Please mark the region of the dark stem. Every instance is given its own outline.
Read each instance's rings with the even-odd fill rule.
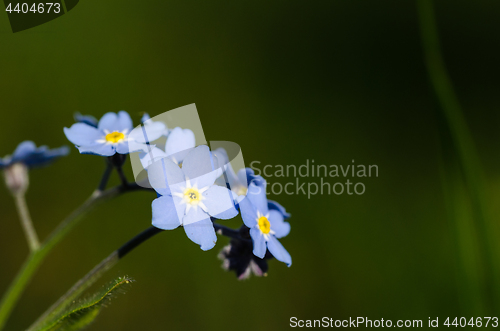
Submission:
[[[47,318],[56,316],[87,289],[97,281],[104,273],[110,269],[122,258],[135,248],[157,234],[164,231],[153,226],[151,226],[130,240],[121,247],[114,251],[77,282],[59,299],[33,323],[28,330],[34,330],[39,327],[42,323],[46,322]]]
[[[122,168],[127,158],[127,154],[123,154],[115,153],[115,154],[107,158],[108,162],[114,167],[115,167],[120,178],[121,183],[124,187],[128,186],[128,180],[127,180]]]
[[[156,192],[153,188],[145,186],[147,185],[147,181],[145,182],[140,182],[140,184],[136,183],[137,182],[129,183],[125,186],[119,186],[126,192],[133,191],[137,191],[141,190],[146,191]]]
[[[83,217],[98,205],[112,198],[127,192],[142,190],[151,190],[133,183],[125,187],[121,185],[102,191],[96,190],[90,198],[82,205],[78,208],[59,224],[56,228],[41,245],[40,249],[30,255],[0,301],[0,330],[2,329],[14,307],[27,285],[31,280],[34,274],[47,255],[57,243],[58,243],[68,234],[70,230],[74,228]]]
[[[119,259],[123,258],[126,255],[131,251],[141,244],[155,235],[163,231],[165,230],[163,230],[152,226],[142,232],[126,243],[116,251]]]
[[[130,186],[129,185],[128,181],[125,175],[121,166],[117,166],[116,169],[119,176],[121,182],[124,187]]]
[[[106,168],[103,174],[97,190],[100,191],[104,191],[108,182],[113,169],[113,165],[108,161],[107,160]]]
[[[217,234],[226,236],[227,237],[239,240],[246,241],[251,241],[251,239],[249,238],[244,237],[241,230],[237,230],[229,228],[214,222],[213,224]]]
[[[88,288],[107,271],[113,267],[116,263],[130,252],[143,243],[157,234],[164,231],[164,230],[151,226],[127,242],[118,249],[114,251],[81,279],[44,313],[38,319],[28,330],[34,330],[43,323],[50,316],[55,316],[63,310],[66,306],[72,302]],[[231,238],[246,241],[251,240],[243,236],[241,230],[237,230],[231,229],[216,223],[213,223],[215,230],[220,234]],[[142,187],[134,183],[126,187],[125,190],[143,189]]]

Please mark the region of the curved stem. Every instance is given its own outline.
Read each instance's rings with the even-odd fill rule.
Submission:
[[[119,259],[115,251],[95,267],[85,276],[76,283],[61,297],[42,314],[27,330],[30,331],[35,330],[50,316],[54,316],[61,312],[64,308],[74,300],[84,291],[89,287],[104,273],[115,265]]]
[[[152,226],[151,227],[142,232],[130,240],[121,247],[113,252],[96,266],[86,275],[77,282],[56,302],[35,321],[28,329],[28,331],[34,330],[38,327],[50,316],[54,316],[60,313],[65,307],[79,296],[107,271],[113,267],[118,261],[138,246],[157,234],[164,231]]]
[[[50,317],[58,315],[65,307],[77,298],[107,271],[117,264],[120,259],[121,259],[134,249],[155,235],[164,231],[153,226],[151,226],[133,238],[113,252],[96,266],[86,275],[76,283],[56,302],[35,321],[27,330],[31,331],[35,330]],[[218,234],[232,238],[242,240],[250,240],[242,237],[240,231],[229,228],[216,223],[214,223],[214,227]]]
[[[98,190],[82,205],[78,208],[63,221],[42,244],[38,250],[30,255],[7,290],[0,302],[0,330],[2,330],[11,312],[26,286],[29,282],[43,260],[48,253],[82,218],[97,206],[102,203],[123,193],[144,189],[136,184],[130,184],[125,187],[120,185],[102,192]]]
[[[32,222],[27,204],[25,198],[25,192],[14,194],[14,197],[16,204],[17,209],[21,222],[23,228],[30,248],[31,252],[34,252],[38,250],[40,246],[39,240],[35,229]]]
[[[484,271],[479,270],[478,273],[484,278],[481,284],[483,288],[480,296],[500,295],[500,271],[497,264],[499,254],[497,246],[496,229],[493,223],[489,221],[489,217],[484,197],[484,182],[482,170],[478,156],[461,107],[446,69],[441,52],[434,10],[432,0],[417,0],[417,5],[425,62],[432,86],[439,102],[440,108],[449,128],[458,158],[459,163],[477,221],[475,225],[480,235],[479,242],[484,261],[477,261]]]

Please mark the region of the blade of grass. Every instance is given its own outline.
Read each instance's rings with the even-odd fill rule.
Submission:
[[[474,215],[476,227],[478,231],[478,242],[480,246],[480,253],[484,258],[484,276],[482,281],[485,285],[484,296],[488,297],[488,306],[496,307],[499,294],[499,283],[498,256],[496,228],[489,218],[486,201],[484,194],[484,182],[482,170],[476,150],[459,102],[448,74],[441,53],[434,10],[432,0],[417,0],[418,15],[425,61],[431,84],[439,103],[443,115],[446,120],[457,155],[459,165],[462,172]]]

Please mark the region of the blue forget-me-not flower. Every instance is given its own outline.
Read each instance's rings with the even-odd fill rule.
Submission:
[[[238,213],[234,205],[234,195],[225,187],[214,185],[218,172],[218,166],[217,159],[211,153],[208,146],[202,145],[191,150],[183,160],[182,168],[168,157],[156,161],[148,167],[148,176],[151,185],[160,196],[152,202],[152,222],[155,227],[166,230],[171,230],[183,225],[187,237],[200,246],[202,250],[208,250],[214,247],[217,237],[210,217],[221,219],[229,219],[235,217]]]
[[[165,130],[165,124],[158,122],[152,126],[144,126],[147,134],[142,130],[135,130],[132,133],[133,123],[128,113],[121,110],[118,114],[110,112],[104,115],[98,122],[97,127],[93,126],[91,121],[87,117],[83,118],[81,122],[73,124],[70,128],[64,128],[64,132],[69,141],[75,144],[82,154],[92,154],[104,156],[111,156],[115,154],[126,154],[139,151],[147,151],[148,146],[145,144],[157,139],[163,135]]]
[[[245,240],[231,239],[230,243],[222,249],[218,256],[219,259],[223,261],[222,267],[227,271],[234,271],[236,274],[239,280],[248,279],[252,274],[259,277],[267,275],[268,267],[267,260],[274,258],[268,251],[263,259],[259,258],[252,253],[253,247],[251,240]]]
[[[277,239],[287,236],[290,231],[290,224],[284,221],[286,213],[283,207],[275,203],[271,203],[271,209],[267,199],[266,192],[266,182],[262,177],[258,176],[252,180],[248,187],[248,191],[246,196],[239,204],[242,217],[244,223],[250,230],[250,235],[252,238],[254,247],[253,252],[257,257],[264,258],[266,254],[266,247],[277,260],[286,263],[289,267],[292,262],[290,255]]]
[[[225,174],[217,179],[217,184],[222,185],[228,184],[231,190],[238,196],[238,200],[243,199],[247,192],[248,184],[255,178],[254,171],[249,168],[243,168],[236,172],[234,170],[230,162],[227,152],[224,148],[219,148],[214,151],[218,158],[219,164],[223,167]]]
[[[177,164],[181,163],[190,151],[195,148],[195,136],[192,130],[188,129],[184,129],[177,127],[167,133],[168,134],[164,150],[163,150],[155,146],[150,145],[148,151],[140,154],[140,158],[143,168],[148,168],[148,166],[156,160],[167,157]]]
[[[69,148],[66,146],[54,149],[50,149],[46,146],[36,147],[35,143],[31,141],[24,141],[18,145],[13,154],[0,159],[0,169],[6,168],[16,163],[22,163],[30,168],[45,165],[60,157],[65,156],[69,153]]]
[[[29,185],[28,170],[30,168],[47,165],[58,158],[67,155],[69,152],[69,148],[65,146],[54,149],[50,149],[46,146],[36,147],[35,143],[31,141],[24,141],[18,145],[13,154],[0,159],[0,170],[3,168],[7,187],[14,193],[19,193],[25,191]]]
[[[231,190],[238,195],[238,199],[239,201],[246,196],[248,189],[248,185],[255,179],[262,179],[262,177],[255,174],[253,169],[249,168],[245,168],[241,169],[237,172],[234,171],[229,160],[226,150],[223,148],[219,148],[214,151],[218,157],[220,165],[224,165],[226,176],[222,176],[217,179],[219,185],[223,185],[226,181],[226,177]],[[287,212],[284,207],[275,201],[268,199],[268,208],[271,210],[276,210],[283,215],[284,219],[288,219],[291,215]]]

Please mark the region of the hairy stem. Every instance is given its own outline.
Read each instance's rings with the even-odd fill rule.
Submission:
[[[25,193],[21,192],[14,195],[15,200],[17,209],[26,238],[30,248],[31,252],[35,252],[40,248],[40,243],[35,229],[32,222],[27,204],[25,198]]]
[[[28,331],[36,330],[40,326],[49,318],[58,314],[69,304],[75,300],[79,296],[107,271],[113,267],[118,261],[134,249],[155,235],[163,231],[162,230],[152,226],[139,234],[130,240],[121,247],[113,252],[96,266],[86,275],[77,282],[56,302],[46,311],[29,327]]]
[[[0,302],[0,330],[2,330],[15,305],[19,299],[23,291],[46,256],[55,245],[60,242],[79,221],[87,214],[97,206],[102,203],[123,193],[144,189],[136,184],[130,184],[125,187],[121,185],[102,192],[97,190],[85,203],[78,208],[63,221],[42,244],[39,249],[30,255],[7,290]]]
[[[58,315],[68,305],[77,298],[107,271],[115,265],[125,256],[134,249],[155,235],[164,231],[153,226],[151,226],[133,238],[113,252],[96,266],[86,275],[72,286],[65,294],[46,311],[29,327],[28,331],[34,331],[49,319]],[[214,223],[214,227],[218,234],[241,240],[249,240],[241,237],[240,231],[228,228],[224,226]]]

